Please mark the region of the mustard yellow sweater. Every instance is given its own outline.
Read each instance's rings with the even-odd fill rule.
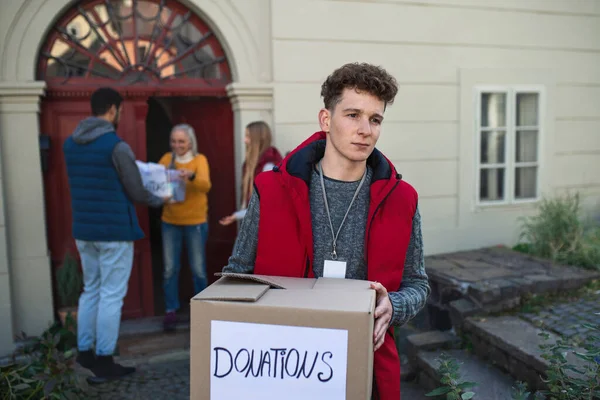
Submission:
[[[206,155],[198,154],[190,162],[182,164],[175,161],[175,165],[177,169],[186,169],[195,172],[196,176],[192,181],[187,180],[185,198],[184,202],[172,203],[166,203],[163,208],[162,217],[162,221],[176,225],[195,225],[203,223],[207,221],[208,207],[208,199],[207,194],[211,188],[211,184],[209,167]],[[159,163],[167,167],[170,163],[172,158],[172,152],[164,154]]]

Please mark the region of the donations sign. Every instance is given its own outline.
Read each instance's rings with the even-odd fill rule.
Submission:
[[[346,377],[348,346],[348,330],[288,326],[212,320],[211,325],[211,362],[210,400],[235,399],[249,399],[272,400],[291,399],[333,400],[346,398]]]

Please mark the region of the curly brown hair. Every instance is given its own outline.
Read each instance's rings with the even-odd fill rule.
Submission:
[[[324,100],[324,107],[332,111],[336,105],[340,102],[343,91],[347,88],[356,90],[360,92],[366,92],[384,101],[385,105],[392,104],[398,91],[398,85],[396,79],[381,67],[366,63],[348,63],[337,69],[330,75],[327,78],[321,87],[321,95]]]

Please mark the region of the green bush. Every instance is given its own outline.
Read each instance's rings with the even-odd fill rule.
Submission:
[[[82,383],[74,369],[75,358],[74,349],[75,338],[73,333],[69,331],[68,326],[64,328],[55,324],[32,343],[13,355],[14,363],[0,368],[0,400],[19,399],[49,399],[68,400],[85,398]],[[16,362],[17,356],[22,356],[26,361]],[[67,320],[68,324],[74,321]]]
[[[592,331],[580,345],[582,349],[578,351],[573,344],[563,339],[559,339],[556,343],[544,344],[540,346],[543,351],[542,357],[550,363],[550,368],[546,371],[547,379],[543,381],[548,385],[548,390],[541,392],[550,400],[589,400],[600,399],[600,325],[588,324],[582,325]],[[567,358],[567,354],[572,354],[580,360],[577,365],[570,363]],[[541,333],[540,335],[547,339],[549,334]]]
[[[520,242],[514,249],[536,256],[550,259],[557,262],[592,269],[600,269],[600,227],[597,222],[584,222],[581,217],[579,193],[550,199],[542,199],[537,215],[522,219],[522,229],[520,237]]]
[[[56,272],[57,291],[60,301],[62,307],[72,307],[77,306],[79,297],[82,289],[82,278],[77,261],[71,254],[67,252],[62,264]]]

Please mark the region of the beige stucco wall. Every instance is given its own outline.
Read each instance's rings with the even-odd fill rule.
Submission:
[[[516,242],[518,231],[518,217],[532,212],[532,205],[497,207],[475,207],[475,144],[473,90],[475,84],[539,84],[545,86],[548,101],[544,126],[541,185],[546,195],[571,188],[581,191],[588,205],[600,205],[600,150],[600,2],[593,0],[502,0],[346,1],[334,0],[300,1],[272,0],[273,64],[275,99],[275,127],[282,150],[287,151],[318,128],[317,113],[322,104],[320,85],[329,73],[345,62],[366,61],[382,65],[399,80],[400,90],[395,103],[387,111],[379,147],[392,160],[405,179],[416,187],[420,194],[420,206],[424,224],[425,248],[428,254]]]

